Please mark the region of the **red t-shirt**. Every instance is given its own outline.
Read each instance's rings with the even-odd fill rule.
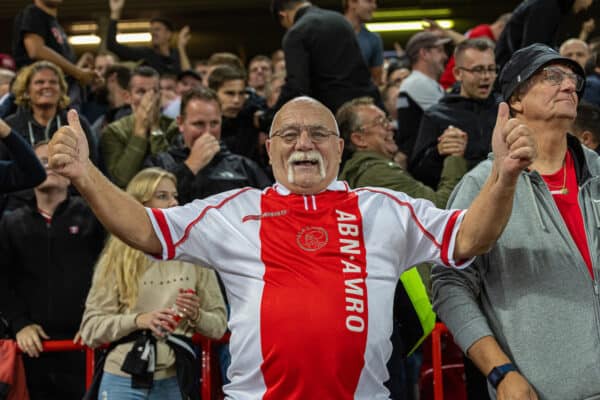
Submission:
[[[439,83],[446,89],[450,88],[456,81],[454,77],[453,71],[455,64],[454,56],[451,56],[447,63],[444,71],[440,78]],[[472,38],[485,37],[490,39],[495,42],[495,38],[489,24],[483,24],[475,27],[468,32],[465,36],[470,39]]]
[[[573,159],[568,150],[565,159],[565,166],[553,174],[547,175],[541,175],[548,186],[561,215],[589,270],[591,277],[594,278],[588,243],[581,211],[578,201],[578,187]],[[568,192],[563,194],[561,190],[565,185]]]

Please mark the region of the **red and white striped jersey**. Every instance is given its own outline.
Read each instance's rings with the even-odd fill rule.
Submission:
[[[225,386],[226,395],[232,399],[388,399],[388,392],[382,383],[388,379],[386,363],[391,353],[392,314],[394,291],[401,273],[410,266],[427,261],[454,267],[453,253],[455,238],[465,211],[436,209],[430,201],[412,199],[403,193],[380,188],[349,189],[346,183],[335,180],[325,191],[315,195],[297,195],[278,184],[262,191],[250,188],[226,192],[179,207],[167,209],[147,209],[155,230],[162,244],[164,259],[176,258],[212,267],[218,271],[224,283],[231,308],[229,326],[231,331],[230,348],[232,360],[228,373],[231,383]]]

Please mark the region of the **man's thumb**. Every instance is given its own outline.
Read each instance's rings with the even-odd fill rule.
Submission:
[[[506,102],[501,102],[498,107],[498,110],[496,124],[496,128],[502,128],[507,121],[508,121],[510,117],[509,108]]]
[[[77,111],[73,109],[70,109],[67,115],[68,122],[70,127],[75,131],[80,134],[83,133],[83,129],[81,125],[79,117]]]

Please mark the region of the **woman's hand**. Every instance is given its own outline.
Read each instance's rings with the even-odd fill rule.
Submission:
[[[181,289],[175,303],[179,312],[182,316],[184,318],[192,322],[194,322],[198,319],[200,307],[200,299],[194,291]]]
[[[158,337],[163,337],[168,333],[172,333],[175,329],[177,325],[175,318],[176,314],[174,310],[166,308],[164,309],[156,310],[151,312],[138,314],[135,320],[136,326],[140,329],[149,329]]]

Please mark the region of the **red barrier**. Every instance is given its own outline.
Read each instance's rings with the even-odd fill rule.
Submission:
[[[432,346],[432,355],[433,377],[434,396],[434,400],[443,400],[444,396],[443,387],[442,362],[441,334],[448,332],[447,327],[442,323],[437,322],[431,334]]]
[[[192,341],[201,346],[202,352],[200,361],[202,366],[201,375],[201,399],[212,400],[213,380],[217,377],[213,376],[220,371],[214,371],[212,367],[214,351],[213,345],[217,343],[228,343],[230,334],[226,333],[221,339],[215,341],[198,334],[193,336]],[[86,369],[86,389],[89,388],[92,382],[95,364],[95,358],[94,349],[88,347],[80,344],[76,344],[69,340],[47,340],[42,342],[44,352],[85,351],[86,355],[85,359]]]

